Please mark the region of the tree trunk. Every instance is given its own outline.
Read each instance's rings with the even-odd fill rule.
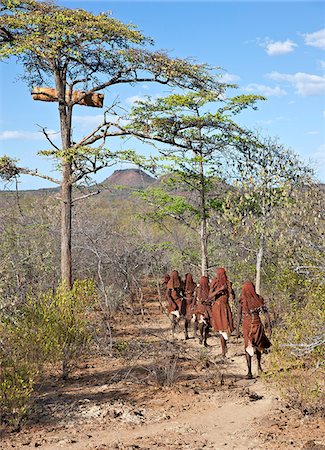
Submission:
[[[71,247],[72,213],[72,186],[71,182],[72,166],[67,156],[64,156],[61,161],[62,167],[61,196],[61,278],[69,290],[72,286],[72,262]],[[55,75],[55,83],[58,96],[62,149],[65,150],[70,148],[72,139],[71,138],[72,108],[67,108],[65,95],[66,91],[66,87],[65,76],[58,72]]]
[[[207,221],[205,215],[201,220],[201,230],[200,234],[201,246],[201,268],[202,276],[207,276],[208,274],[208,259],[207,242],[208,238],[207,237]]]
[[[256,263],[256,279],[255,286],[257,294],[260,294],[261,282],[261,274],[262,262],[264,250],[264,237],[262,236],[261,235],[260,240],[259,249],[257,254]]]
[[[70,182],[71,174],[71,164],[64,161],[62,161],[62,173],[61,196],[62,205],[61,206],[61,275],[62,281],[66,283],[66,286],[70,289],[72,286],[72,261],[71,250],[72,208],[72,187]]]
[[[201,272],[202,276],[208,276],[208,243],[207,222],[206,199],[206,190],[204,168],[204,158],[201,150],[199,166],[201,188],[200,192],[201,210],[201,228],[200,232],[201,250]]]

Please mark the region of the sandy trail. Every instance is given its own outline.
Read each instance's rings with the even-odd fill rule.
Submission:
[[[19,433],[6,436],[0,443],[0,450],[38,448],[46,450],[105,450],[109,449],[130,450],[138,449],[145,450],[157,449],[166,450],[186,449],[193,450],[216,450],[225,448],[242,450],[279,449],[288,449],[287,443],[279,445],[273,442],[272,434],[261,434],[261,424],[274,424],[274,433],[279,432],[277,417],[280,402],[273,391],[258,377],[248,381],[244,377],[247,371],[242,340],[238,342],[232,337],[228,346],[229,350],[226,360],[221,359],[219,337],[210,336],[208,349],[204,351],[196,339],[189,339],[185,345],[187,352],[184,358],[190,364],[182,366],[182,379],[169,388],[140,384],[138,379],[144,370],[141,366],[128,377],[117,379],[117,375],[128,369],[128,362],[101,357],[83,366],[71,384],[45,392],[43,403],[52,407],[43,414],[46,420],[40,419]],[[153,335],[166,338],[169,325],[167,317],[161,314],[158,303],[150,301],[145,307],[151,312],[146,322],[138,321],[122,325],[116,332],[118,336],[129,336],[131,342],[140,337],[146,342],[149,328],[154,325]],[[213,364],[208,370],[198,366],[193,372],[191,364],[191,354],[199,355],[202,350]],[[184,345],[183,334],[180,330],[176,336],[175,346]],[[290,448],[302,448],[303,437],[290,443]],[[254,360],[253,373],[257,369]],[[265,443],[266,435],[270,441]]]
[[[198,411],[188,411],[178,416],[177,420],[172,420],[168,422],[139,426],[134,429],[122,429],[118,431],[96,430],[96,437],[79,437],[77,442],[69,444],[69,438],[65,437],[61,440],[53,444],[45,444],[41,447],[48,450],[60,448],[83,450],[106,446],[102,448],[133,448],[151,448],[149,447],[136,447],[139,443],[139,437],[143,441],[154,438],[153,446],[160,442],[159,448],[169,448],[163,446],[166,436],[178,438],[184,433],[188,435],[187,437],[193,436],[201,438],[207,442],[208,448],[252,449],[264,448],[262,442],[258,443],[258,439],[254,438],[249,432],[250,424],[268,412],[272,405],[271,399],[267,399],[247,405],[241,405],[236,402],[232,402],[221,406],[208,404],[205,410]],[[186,448],[200,448],[198,447],[190,447]]]
[[[232,353],[239,353],[239,345],[230,345],[227,370],[225,374],[228,380],[234,379],[233,389],[241,393],[239,397],[226,391],[204,392],[194,393],[190,390],[188,395],[174,393],[171,399],[165,401],[169,408],[163,413],[176,409],[178,413],[169,418],[164,413],[162,419],[154,423],[140,423],[133,425],[126,423],[113,424],[102,422],[71,424],[64,428],[38,433],[28,443],[28,437],[18,448],[25,448],[38,446],[45,450],[70,449],[86,450],[105,449],[146,449],[157,448],[169,450],[176,448],[198,449],[217,449],[221,448],[238,449],[254,449],[263,448],[263,442],[256,437],[251,425],[270,411],[275,400],[259,379],[247,380],[240,378],[246,371],[244,355],[237,356]],[[211,338],[212,345],[209,352],[219,352],[218,338]],[[193,347],[199,346],[196,341],[190,340],[189,345]],[[164,402],[158,400],[159,407],[164,410]],[[253,398],[259,399],[253,401],[248,397],[248,393],[253,393]]]

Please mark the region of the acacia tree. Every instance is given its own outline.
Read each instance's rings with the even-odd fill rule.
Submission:
[[[236,179],[234,183],[235,189],[230,191],[224,204],[224,213],[233,225],[237,238],[241,235],[244,239],[252,235],[256,241],[256,291],[260,294],[261,280],[261,273],[263,257],[268,240],[273,238],[277,229],[279,229],[275,213],[279,208],[284,208],[294,201],[293,193],[295,189],[309,182],[312,173],[309,167],[304,165],[293,152],[286,149],[273,138],[258,139],[259,146],[248,146],[236,161]]]
[[[108,137],[118,136],[124,133],[117,129],[107,113],[103,115],[103,121],[92,132],[75,143],[72,133],[72,122],[74,106],[93,94],[115,85],[145,82],[153,82],[194,89],[218,89],[220,84],[207,66],[194,64],[187,60],[169,58],[165,52],[148,50],[147,46],[153,41],[143,36],[133,25],[126,25],[104,13],[96,15],[81,9],[74,10],[57,6],[51,2],[30,0],[3,0],[0,9],[0,60],[15,56],[24,69],[24,79],[32,89],[37,86],[54,86],[57,98],[61,138],[61,147],[54,145],[44,126],[43,133],[52,146],[52,150],[43,153],[57,159],[63,177],[60,181],[45,175],[41,175],[39,171],[17,166],[16,161],[6,157],[0,160],[0,172],[6,180],[23,173],[43,177],[61,186],[61,277],[70,287],[72,280],[71,247],[71,224],[72,186],[84,178],[113,163],[117,157],[126,157],[106,148],[105,143]],[[76,88],[81,89],[81,95],[73,96]],[[51,96],[44,91],[52,102]]]
[[[235,87],[230,85],[225,85],[217,93],[204,90],[197,92],[190,91],[183,94],[173,94],[167,97],[138,102],[137,106],[133,108],[127,130],[137,137],[156,146],[159,156],[154,158],[156,169],[161,174],[167,174],[164,185],[169,189],[152,188],[141,194],[153,207],[151,217],[160,222],[164,217],[169,216],[183,223],[191,229],[199,233],[201,250],[201,273],[207,275],[209,264],[208,260],[209,218],[214,210],[220,208],[221,204],[216,192],[216,185],[225,174],[228,167],[247,144],[253,145],[251,134],[234,122],[234,116],[249,107],[256,109],[256,101],[264,97],[252,95],[244,95],[227,98],[225,94],[227,87]],[[207,111],[208,106],[215,109],[214,113]]]

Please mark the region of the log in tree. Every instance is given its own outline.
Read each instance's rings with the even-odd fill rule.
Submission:
[[[43,131],[53,149],[43,153],[56,159],[63,176],[60,181],[32,170],[18,166],[14,160],[6,157],[0,161],[0,172],[4,178],[9,179],[23,173],[42,177],[48,179],[61,186],[61,276],[68,286],[72,284],[71,233],[72,186],[82,179],[113,163],[119,155],[105,147],[106,138],[123,134],[115,128],[107,113],[103,115],[103,121],[90,133],[75,144],[72,132],[73,107],[88,96],[115,85],[131,84],[142,82],[152,82],[193,89],[217,90],[220,84],[206,65],[193,64],[190,60],[171,59],[165,52],[147,50],[152,41],[144,36],[132,25],[126,25],[104,13],[95,15],[82,9],[75,10],[58,6],[51,2],[30,0],[5,0],[1,3],[0,14],[0,60],[15,56],[24,69],[24,78],[32,89],[37,86],[47,86],[55,88],[58,99],[58,110],[60,121],[61,147],[54,145],[44,126]],[[74,93],[77,88],[84,94],[75,97]]]
[[[156,146],[159,156],[155,158],[156,169],[162,174],[166,174],[165,183],[169,189],[151,188],[141,194],[153,207],[151,217],[159,222],[166,216],[174,218],[199,233],[201,252],[201,273],[206,276],[209,268],[208,255],[209,227],[209,218],[214,210],[221,207],[221,199],[216,196],[216,186],[239,153],[255,142],[250,133],[235,122],[234,116],[249,107],[256,109],[256,102],[264,97],[254,95],[244,95],[227,98],[225,94],[228,87],[235,87],[225,84],[216,92],[196,92],[190,91],[183,94],[173,94],[167,97],[139,102],[132,112],[127,130],[137,137]],[[209,108],[215,111],[210,113]]]

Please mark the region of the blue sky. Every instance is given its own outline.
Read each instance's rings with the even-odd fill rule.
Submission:
[[[265,95],[269,100],[260,103],[258,111],[245,112],[240,119],[240,123],[260,131],[262,135],[277,137],[282,144],[298,153],[303,160],[311,162],[320,181],[325,183],[325,3],[309,1],[270,2],[220,1],[197,2],[119,1],[60,1],[59,4],[71,8],[83,8],[93,12],[112,11],[112,16],[126,23],[132,22],[146,35],[156,40],[154,48],[168,50],[171,56],[194,58],[198,62],[224,68],[226,80],[237,83],[239,87],[233,94],[252,93]],[[17,79],[22,70],[13,60],[6,63],[0,63],[1,90],[0,131],[0,155],[7,154],[20,160],[22,165],[53,175],[53,162],[36,155],[39,150],[49,147],[39,131],[39,125],[58,132],[58,118],[55,104],[33,101],[26,85]],[[118,96],[123,105],[130,106],[135,99],[147,95],[167,94],[166,87],[139,85],[133,87],[113,88],[105,93],[105,105]],[[75,109],[74,127],[77,133],[85,133],[100,121],[101,109],[79,107]],[[30,189],[54,186],[49,182],[24,175],[20,183],[20,189]],[[96,180],[101,181],[120,165],[97,173]]]

